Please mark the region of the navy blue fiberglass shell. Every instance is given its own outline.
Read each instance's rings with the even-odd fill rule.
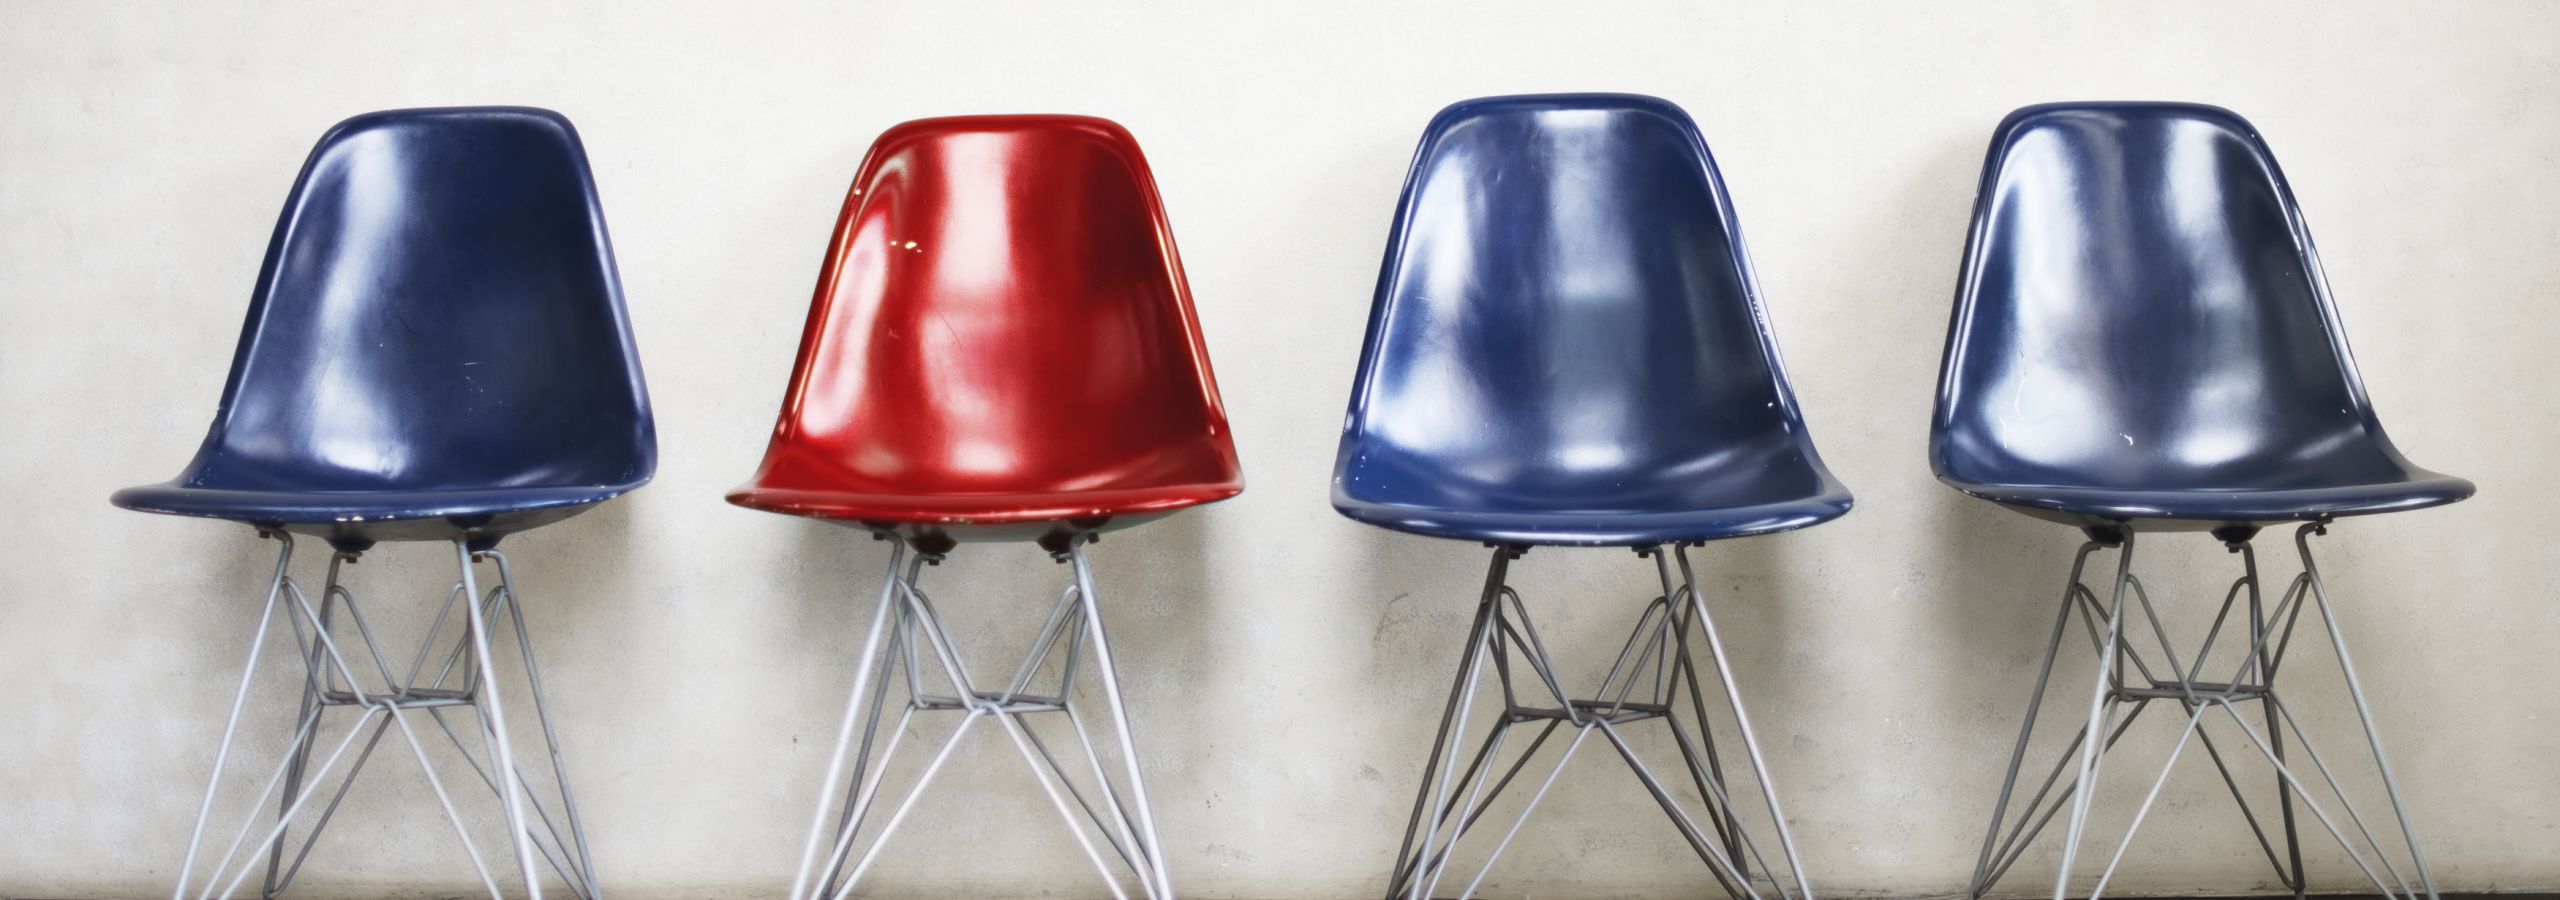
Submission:
[[[2272,155],[2248,121],[2217,107],[2172,103],[2073,103],[2022,108],[2002,121],[1991,142],[1948,339],[1931,442],[1931,462],[1939,479],[1964,492],[2043,517],[2083,525],[2128,524],[2151,529],[2196,529],[2322,518],[2441,505],[2472,495],[2470,482],[2419,468],[2403,457],[2382,430],[2358,377],[2307,230]]]
[[[519,108],[455,108],[378,112],[344,121],[321,138],[286,203],[263,265],[219,408],[200,452],[178,479],[116,492],[113,503],[140,511],[227,519],[323,536],[350,550],[383,540],[471,538],[480,543],[569,516],[648,482],[656,466],[653,422],[584,149],[568,120],[551,111]]]
[[[1799,418],[1720,177],[1694,124],[1676,105],[1651,97],[1601,94],[1499,97],[1459,102],[1438,114],[1423,137],[1395,218],[1337,461],[1332,502],[1349,518],[1407,532],[1504,544],[1643,545],[1737,537],[1809,526],[1846,513],[1852,498],[1821,463]]]

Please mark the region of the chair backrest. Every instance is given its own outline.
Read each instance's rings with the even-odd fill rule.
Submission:
[[[1338,499],[1498,508],[1607,508],[1622,503],[1653,504],[1705,482],[1697,474],[1745,457],[1773,461],[1768,478],[1743,489],[1770,495],[1814,493],[1818,466],[1774,462],[1815,461],[1757,297],[1758,292],[1723,183],[1696,126],[1679,107],[1652,97],[1601,94],[1497,97],[1455,103],[1432,120],[1418,149],[1393,225],[1346,424],[1335,486]],[[1718,503],[1749,502],[1726,487]]]
[[[347,119],[321,138],[289,197],[269,247],[216,419],[185,482],[198,487],[322,491],[450,489],[632,483],[648,479],[655,465],[653,423],[604,226],[582,146],[568,121],[545,109],[455,108],[380,112]]]
[[[2390,478],[2407,467],[2383,434],[2357,377],[2308,233],[2273,156],[2248,122],[2226,109],[2176,103],[2078,103],[2025,107],[2005,119],[1991,140],[1946,348],[1932,439],[1932,462],[1940,475],[1962,482],[2149,489],[2305,486],[2339,479]]]
[[[1122,489],[1237,482],[1238,464],[1183,274],[1149,169],[1134,139],[1115,122],[1082,116],[980,116],[927,119],[897,125],[876,140],[855,177],[822,269],[785,402],[757,482],[765,486],[872,491],[895,495],[990,494]]]

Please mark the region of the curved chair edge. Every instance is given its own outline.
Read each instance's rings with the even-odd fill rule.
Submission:
[[[444,491],[291,492],[190,488],[171,482],[125,487],[110,495],[109,502],[122,509],[146,513],[221,520],[318,536],[355,550],[382,541],[448,540],[464,537],[487,541],[567,519],[646,485],[649,477],[621,484]],[[328,502],[329,498],[371,498],[394,508]]]
[[[1006,525],[1110,518],[1134,515],[1163,514],[1228,500],[1243,493],[1243,484],[1238,482],[1134,490],[1040,495],[944,495],[913,497],[764,487],[751,484],[732,489],[725,498],[729,504],[758,511],[808,518],[861,522],[930,525]]]
[[[324,491],[262,491],[191,487],[169,482],[132,486],[113,492],[108,501],[119,508],[148,513],[230,519],[250,523],[289,524],[331,523],[358,516],[391,520],[485,516],[600,503],[637,490],[649,482],[649,478],[616,484],[446,490]],[[328,502],[329,498],[370,498],[378,503],[404,503],[387,511],[380,506],[346,502]]]
[[[2377,486],[2265,491],[2124,491],[2036,486],[1974,484],[1939,474],[1937,479],[1954,490],[2037,518],[2085,527],[2117,526],[2150,531],[2209,530],[2228,525],[2258,526],[2407,511],[2449,505],[2472,497],[2477,485],[2461,477],[2424,472],[2406,483]]]
[[[1489,513],[1372,503],[1335,494],[1332,504],[1341,515],[1364,524],[1424,536],[1498,544],[1540,546],[1643,546],[1671,543],[1693,543],[1772,534],[1802,529],[1840,518],[1852,509],[1855,499],[1842,489],[1794,501],[1726,509],[1626,515],[1578,513],[1523,514],[1519,513]]]
[[[1172,496],[1160,490],[1145,492],[1155,496],[1115,503],[1020,505],[1003,509],[959,508],[960,502],[988,500],[986,496],[951,495],[922,498],[904,498],[741,486],[727,494],[727,503],[747,509],[900,536],[922,551],[943,554],[959,543],[1034,542],[1054,551],[1066,545],[1073,535],[1117,531],[1152,522],[1192,508],[1224,501],[1242,493],[1242,483],[1227,483]],[[917,499],[947,504],[939,510],[917,508]]]

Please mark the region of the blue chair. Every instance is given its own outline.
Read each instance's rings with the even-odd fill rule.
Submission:
[[[502,537],[563,519],[645,484],[655,470],[654,426],[584,148],[567,120],[550,110],[458,107],[373,113],[339,123],[316,146],[286,204],[271,242],[215,420],[198,456],[176,480],[118,491],[112,502],[130,510],[241,521],[281,548],[180,878],[178,895],[230,895],[264,860],[266,897],[289,886],[367,758],[392,729],[425,766],[424,731],[442,730],[501,799],[523,892],[540,897],[544,862],[581,898],[599,893],[507,561],[494,547]],[[303,700],[286,756],[222,858],[199,859],[263,646],[279,612],[293,630]],[[448,542],[459,574],[415,659],[385,657],[340,571],[382,540]],[[499,696],[490,625],[502,611],[511,620],[559,797],[548,807],[522,779]],[[296,533],[324,538],[333,550],[317,607],[288,572]],[[490,896],[500,890],[433,767],[426,775]],[[355,713],[342,738],[319,740],[326,711],[344,707]],[[498,581],[484,597],[474,568],[493,560]],[[445,628],[459,597],[468,597],[457,635]],[[326,786],[359,735],[365,748]],[[473,712],[461,731],[444,714],[459,706]],[[268,803],[277,804],[274,824],[252,828]]]
[[[1599,94],[1499,97],[1461,102],[1439,113],[1425,132],[1396,215],[1338,456],[1332,501],[1345,516],[1384,528],[1493,546],[1490,571],[1386,896],[1436,897],[1461,839],[1551,735],[1572,732],[1557,769],[1594,734],[1615,747],[1724,888],[1738,897],[1805,888],[1802,871],[1686,551],[1704,541],[1789,531],[1842,516],[1852,500],[1822,464],[1798,415],[1720,177],[1694,124],[1676,105],[1650,97]],[[1517,593],[1505,585],[1507,566],[1533,546],[1626,546],[1653,560],[1663,593],[1644,606],[1619,664],[1586,699],[1563,688]],[[1709,656],[1778,842],[1755,839],[1724,776],[1693,651]],[[1649,720],[1667,726],[1683,756],[1676,782],[1657,777],[1620,734]],[[1487,659],[1497,671],[1502,705],[1478,750],[1463,747]],[[1493,774],[1506,736],[1517,725],[1538,733],[1498,782]],[[1509,831],[1464,884],[1458,897],[1474,894],[1511,840]],[[1706,812],[1702,823],[1676,795],[1691,790]],[[1524,821],[1554,783],[1548,779],[1519,814]]]
[[[2339,517],[2438,506],[2470,496],[2472,484],[2410,464],[2385,435],[2360,384],[2301,215],[2271,154],[2251,124],[2223,108],[2173,103],[2078,103],[2024,107],[2003,121],[1991,140],[1944,359],[1929,456],[1938,478],[1959,491],[2086,531],[1972,880],[1971,895],[1984,896],[2061,810],[2070,810],[2055,897],[2068,891],[2101,755],[2149,704],[2173,703],[2187,718],[2177,750],[2203,742],[2279,879],[2299,895],[2304,889],[2296,803],[2332,835],[2386,896],[2436,895],[2310,552],[2309,539]],[[2304,606],[2318,607],[2408,852],[2404,871],[2336,784],[2322,756],[2285,752],[2310,742],[2275,688],[2275,676]],[[2243,562],[2203,644],[2181,656],[2130,566],[2137,533],[2206,530]],[[2084,727],[2016,818],[2007,816],[2046,686],[2074,609],[2084,619],[2098,663]],[[2265,607],[2251,541],[2264,526],[2292,524],[2303,569],[2271,609]],[[2273,802],[2251,803],[2229,765],[2234,755],[2264,756],[2275,784]],[[2092,552],[2117,550],[2112,598],[2104,608],[2080,576]],[[2223,624],[2245,598],[2244,635],[2222,642],[2226,657],[2206,665]],[[2327,807],[2306,791],[2308,761],[2339,803]],[[2232,724],[2220,743],[2202,726],[2215,708]],[[2136,650],[2133,631],[2157,638],[2158,657]],[[2123,840],[2128,845],[2151,807],[2147,797]],[[2112,860],[2088,894],[2101,894],[2116,865]],[[2240,715],[2241,703],[2260,708],[2257,724]],[[2126,627],[2128,595],[2142,615]]]

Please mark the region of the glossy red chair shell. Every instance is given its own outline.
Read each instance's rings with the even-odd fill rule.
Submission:
[[[740,506],[954,540],[1025,539],[1125,526],[1241,492],[1240,469],[1170,231],[1146,164],[1133,138],[1115,122],[1074,116],[985,116],[919,120],[893,127],[875,142],[854,180],[819,277],[800,350],[767,455],[752,480],[728,495]]]

